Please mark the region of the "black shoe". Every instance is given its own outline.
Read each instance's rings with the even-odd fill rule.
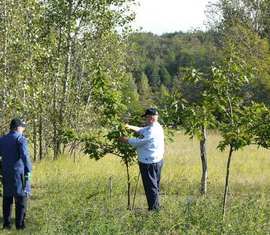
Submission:
[[[3,229],[10,230],[11,229],[11,225],[9,224],[4,224],[3,227]]]
[[[156,207],[154,208],[149,208],[148,211],[152,213],[156,213],[160,212],[160,207]]]
[[[16,229],[19,230],[24,230],[25,229],[25,225],[24,224],[19,226],[16,225]]]

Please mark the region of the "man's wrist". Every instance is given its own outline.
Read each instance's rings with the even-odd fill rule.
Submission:
[[[128,137],[122,136],[121,138],[120,136],[118,140],[123,143],[128,143]]]
[[[25,174],[25,179],[27,180],[31,180],[32,176],[31,172],[29,172]]]

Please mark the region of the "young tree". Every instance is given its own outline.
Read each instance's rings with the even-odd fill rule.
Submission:
[[[207,192],[208,167],[207,160],[207,153],[206,149],[207,137],[207,130],[214,127],[216,122],[214,114],[215,110],[213,106],[213,100],[212,100],[208,90],[210,81],[208,77],[204,74],[200,73],[194,69],[188,71],[184,79],[185,84],[197,89],[200,95],[195,99],[187,97],[177,91],[176,90],[172,96],[168,95],[163,102],[161,110],[162,110],[162,116],[164,121],[167,126],[184,128],[186,133],[192,138],[195,136],[200,140],[200,155],[202,167],[202,174],[201,178],[200,191],[204,196]]]
[[[222,137],[218,147],[223,152],[228,146],[229,150],[226,172],[223,201],[223,218],[225,218],[229,185],[230,168],[232,157],[234,152],[246,146],[260,141],[254,132],[256,125],[260,125],[262,119],[259,119],[260,115],[264,108],[255,103],[251,103],[245,100],[245,96],[242,92],[245,85],[252,79],[252,75],[245,69],[246,67],[245,62],[240,63],[237,57],[232,53],[232,57],[224,63],[223,67],[219,68],[215,67],[212,68],[213,78],[211,82],[212,85],[210,89],[219,111],[220,116],[219,119],[218,129]],[[254,120],[260,121],[259,124]]]
[[[100,70],[99,72],[100,76],[95,81],[95,88],[93,95],[95,100],[100,108],[99,112],[103,114],[101,117],[101,123],[103,128],[100,127],[98,131],[84,134],[77,137],[84,145],[84,152],[91,158],[98,160],[108,154],[112,154],[118,156],[124,164],[126,168],[127,177],[127,181],[128,209],[131,209],[131,188],[130,167],[135,161],[137,155],[135,149],[128,145],[122,143],[117,140],[121,136],[126,136],[130,135],[124,127],[123,125],[125,116],[128,111],[127,107],[124,105],[126,97],[125,96],[125,92],[120,92],[122,91],[121,86],[125,83],[112,84],[108,81],[108,77],[105,71]]]
[[[112,154],[116,156],[120,157],[121,161],[125,166],[126,170],[127,182],[127,207],[130,211],[131,207],[131,185],[130,166],[137,161],[135,161],[137,155],[135,149],[128,145],[119,142],[118,139],[119,137],[124,135],[126,136],[131,135],[125,129],[123,125],[116,125],[115,127],[110,129],[107,133],[98,135],[91,136],[87,136],[82,138],[82,142],[84,143],[84,153],[88,155],[91,158],[98,160],[108,154]]]

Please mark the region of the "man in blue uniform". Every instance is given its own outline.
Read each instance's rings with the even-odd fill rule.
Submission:
[[[31,161],[29,156],[27,140],[23,135],[25,128],[25,123],[21,120],[16,118],[11,121],[10,126],[10,132],[0,138],[0,155],[2,158],[3,201],[3,229],[11,229],[11,214],[12,210],[13,198],[15,201],[15,217],[16,229],[25,229],[25,217],[27,201],[27,197],[30,193],[30,177],[32,169]]]
[[[145,117],[147,125],[146,127],[139,127],[133,126],[126,124],[126,128],[130,129],[134,131],[143,136],[143,138],[134,138],[120,137],[119,141],[130,144],[137,150],[138,156],[139,166],[142,178],[144,188],[148,204],[148,210],[159,210],[160,205],[159,200],[160,184],[161,170],[163,165],[164,145],[164,134],[162,126],[158,122],[158,111],[154,108],[148,108],[142,116]]]

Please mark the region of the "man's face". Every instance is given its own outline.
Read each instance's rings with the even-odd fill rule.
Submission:
[[[19,126],[17,129],[18,132],[23,133],[25,131],[25,127],[23,127]]]
[[[153,123],[157,120],[157,116],[147,115],[146,115],[145,119],[146,117],[146,122],[148,125]]]

